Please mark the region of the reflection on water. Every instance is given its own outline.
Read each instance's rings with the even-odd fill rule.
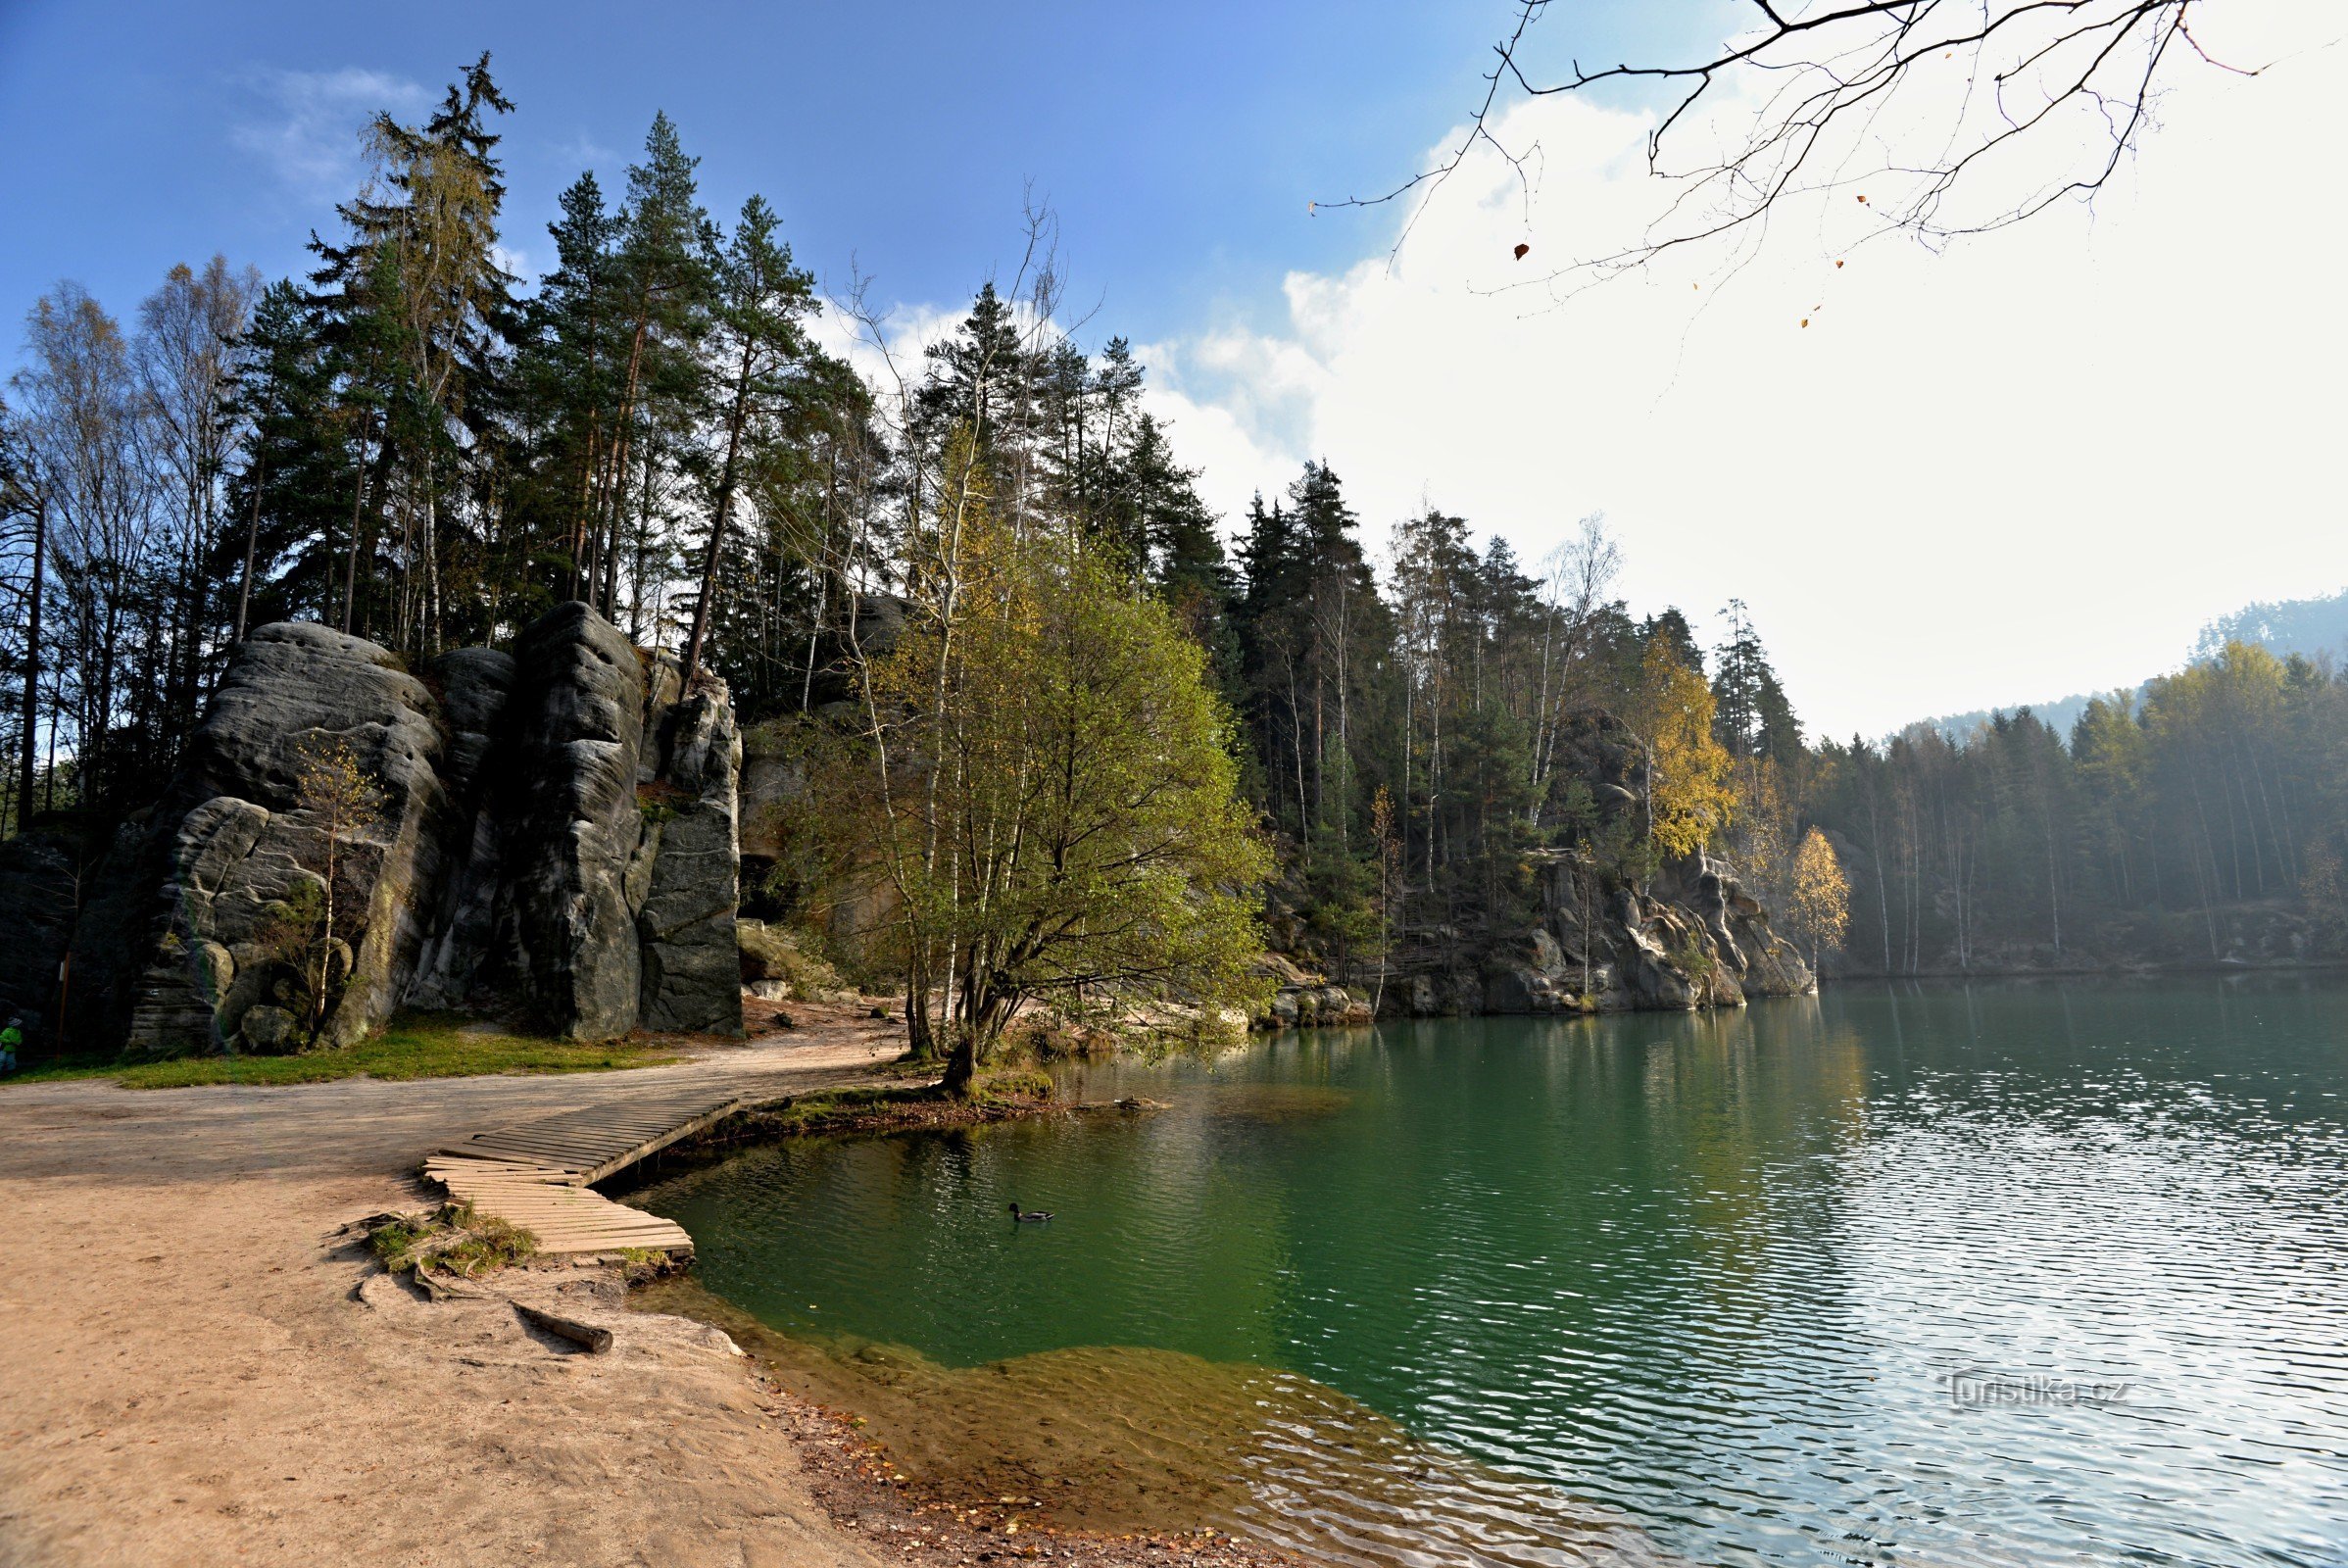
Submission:
[[[890,1139],[807,1141],[756,1152],[646,1195],[696,1234],[707,1287],[785,1333],[910,1347],[934,1407],[994,1387],[1011,1402],[946,1446],[959,1452],[1013,1416],[1142,1402],[1189,1456],[1169,1495],[1226,1518],[1301,1517],[1366,1562],[1557,1563],[1646,1549],[1728,1563],[2338,1563],[2348,1552],[2348,987],[2268,980],[1844,990],[1732,1015],[1454,1021],[1288,1038],[1211,1063],[1115,1064],[1070,1075],[1083,1099],[1142,1094],[1173,1107],[1146,1118],[1085,1118]],[[1058,1211],[1050,1227],[1011,1227],[1009,1200]],[[2081,1384],[2126,1385],[2116,1398],[2066,1398]],[[1108,1346],[1176,1355],[1052,1354]]]

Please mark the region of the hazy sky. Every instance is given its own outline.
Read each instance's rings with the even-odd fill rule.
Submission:
[[[1830,213],[1790,218],[1751,265],[1660,269],[1533,312],[1509,246],[1560,257],[1643,197],[1641,104],[1552,101],[1513,112],[1512,131],[1542,150],[1532,222],[1493,168],[1471,169],[1442,194],[1395,257],[1396,212],[1306,214],[1306,202],[1369,190],[1416,169],[1470,104],[1508,4],[1098,7],[405,7],[398,15],[344,7],[91,7],[0,0],[0,312],[13,317],[65,275],[127,315],[171,262],[216,251],[283,273],[357,177],[356,125],[375,106],[413,114],[483,47],[519,111],[508,121],[510,244],[525,269],[544,263],[554,192],[588,166],[612,189],[657,107],[677,119],[716,213],[759,189],[779,208],[801,259],[836,284],[859,267],[910,323],[950,318],[981,277],[1015,261],[1018,204],[1029,183],[1058,211],[1080,338],[1141,343],[1179,449],[1227,512],[1324,457],[1345,480],[1375,546],[1398,516],[1430,500],[1539,558],[1585,513],[1604,512],[1626,545],[1634,609],[1682,605],[1709,639],[1725,600],[1742,597],[1814,730],[1878,733],[1922,715],[2134,681],[2176,663],[2201,623],[2249,600],[2328,592],[2348,584],[2348,514],[2337,474],[2348,355],[2334,107],[2348,91],[2348,24],[2326,0],[2210,0],[2195,34],[2224,59],[2284,62],[2255,80],[2180,66],[2137,159],[2096,202],[1936,256],[1902,241],[1854,248]],[[1602,58],[1718,34],[1734,6],[1643,2],[1557,6],[1541,25],[1545,56]]]

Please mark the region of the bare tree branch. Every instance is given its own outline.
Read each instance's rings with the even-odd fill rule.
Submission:
[[[1639,268],[1673,251],[1720,242],[1756,244],[1773,211],[1788,200],[1849,190],[1864,211],[1865,239],[1905,232],[1931,245],[2012,226],[2068,198],[2090,199],[2113,176],[2146,125],[2177,41],[2203,64],[2243,75],[2262,72],[2214,61],[2188,30],[2202,0],[1838,0],[1808,4],[1752,0],[1759,25],[1703,56],[1679,63],[1630,63],[1588,69],[1573,60],[1558,79],[1543,79],[1527,56],[1550,0],[1521,0],[1465,132],[1436,164],[1381,195],[1314,205],[1364,208],[1414,198],[1396,252],[1443,184],[1487,146],[1508,165],[1531,216],[1533,143],[1512,147],[1503,120],[1512,102],[1614,87],[1663,89],[1645,144],[1648,173],[1672,187],[1659,213],[1632,237],[1581,236],[1582,250],[1506,288],[1540,287]]]

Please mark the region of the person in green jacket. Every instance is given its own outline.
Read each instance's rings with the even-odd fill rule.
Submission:
[[[18,1053],[23,1043],[22,1017],[11,1017],[4,1028],[0,1028],[0,1074],[13,1073],[18,1067]]]

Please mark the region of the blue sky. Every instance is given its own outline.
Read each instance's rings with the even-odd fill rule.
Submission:
[[[1226,516],[1321,458],[1343,475],[1374,549],[1402,515],[1432,501],[1538,559],[1596,511],[1624,542],[1633,609],[1687,608],[1708,641],[1730,597],[1743,600],[1815,730],[1880,734],[1917,717],[2130,684],[2177,664],[2205,621],[2251,601],[2327,593],[2348,584],[2348,514],[2330,455],[2347,416],[2348,306],[2334,276],[2344,241],[2331,107],[2348,96],[2348,52],[2333,0],[2206,0],[2195,38],[2222,59],[2278,63],[2255,79],[2181,61],[2164,79],[2154,126],[2098,198],[1941,254],[1904,243],[1849,247],[1849,202],[1787,211],[1748,266],[1703,256],[1633,275],[1549,311],[1490,289],[1524,277],[1508,252],[1523,237],[1545,259],[1605,239],[1655,194],[1641,161],[1645,105],[1557,98],[1508,108],[1505,133],[1542,153],[1531,220],[1492,160],[1463,172],[1395,254],[1399,209],[1306,216],[1307,202],[1388,188],[1456,133],[1515,10],[1509,0],[1193,5],[581,6],[84,5],[0,0],[0,368],[17,352],[13,320],[60,277],[75,277],[126,318],[171,264],[219,252],[283,274],[359,178],[356,127],[377,106],[412,119],[484,47],[508,95],[509,244],[535,272],[558,190],[588,166],[614,191],[657,108],[676,119],[719,217],[756,189],[778,209],[801,261],[835,285],[856,265],[914,326],[952,320],[991,270],[1012,267],[1027,184],[1059,213],[1070,315],[1091,346],[1117,332],[1136,342],[1178,449]],[[1711,43],[1751,8],[1729,0],[1557,0],[1531,38],[1530,72]]]
[[[780,210],[802,259],[826,276],[846,274],[852,258],[895,299],[942,302],[966,295],[1013,243],[1026,181],[1061,214],[1073,300],[1103,303],[1100,325],[1140,338],[1163,337],[1214,313],[1260,311],[1288,270],[1344,266],[1386,220],[1306,214],[1306,202],[1393,183],[1470,101],[1490,45],[1508,24],[1505,4],[1185,5],[587,6],[88,5],[10,0],[0,8],[0,137],[15,151],[0,170],[0,204],[15,237],[0,253],[0,309],[13,315],[66,274],[125,311],[172,262],[220,250],[274,273],[298,267],[309,227],[326,225],[356,168],[354,124],[371,102],[411,114],[483,48],[517,112],[506,121],[510,244],[537,264],[557,190],[589,166],[611,191],[656,110],[666,109],[698,155],[711,211],[729,215],[755,189]],[[1613,49],[1652,7],[1589,7],[1587,37]]]

